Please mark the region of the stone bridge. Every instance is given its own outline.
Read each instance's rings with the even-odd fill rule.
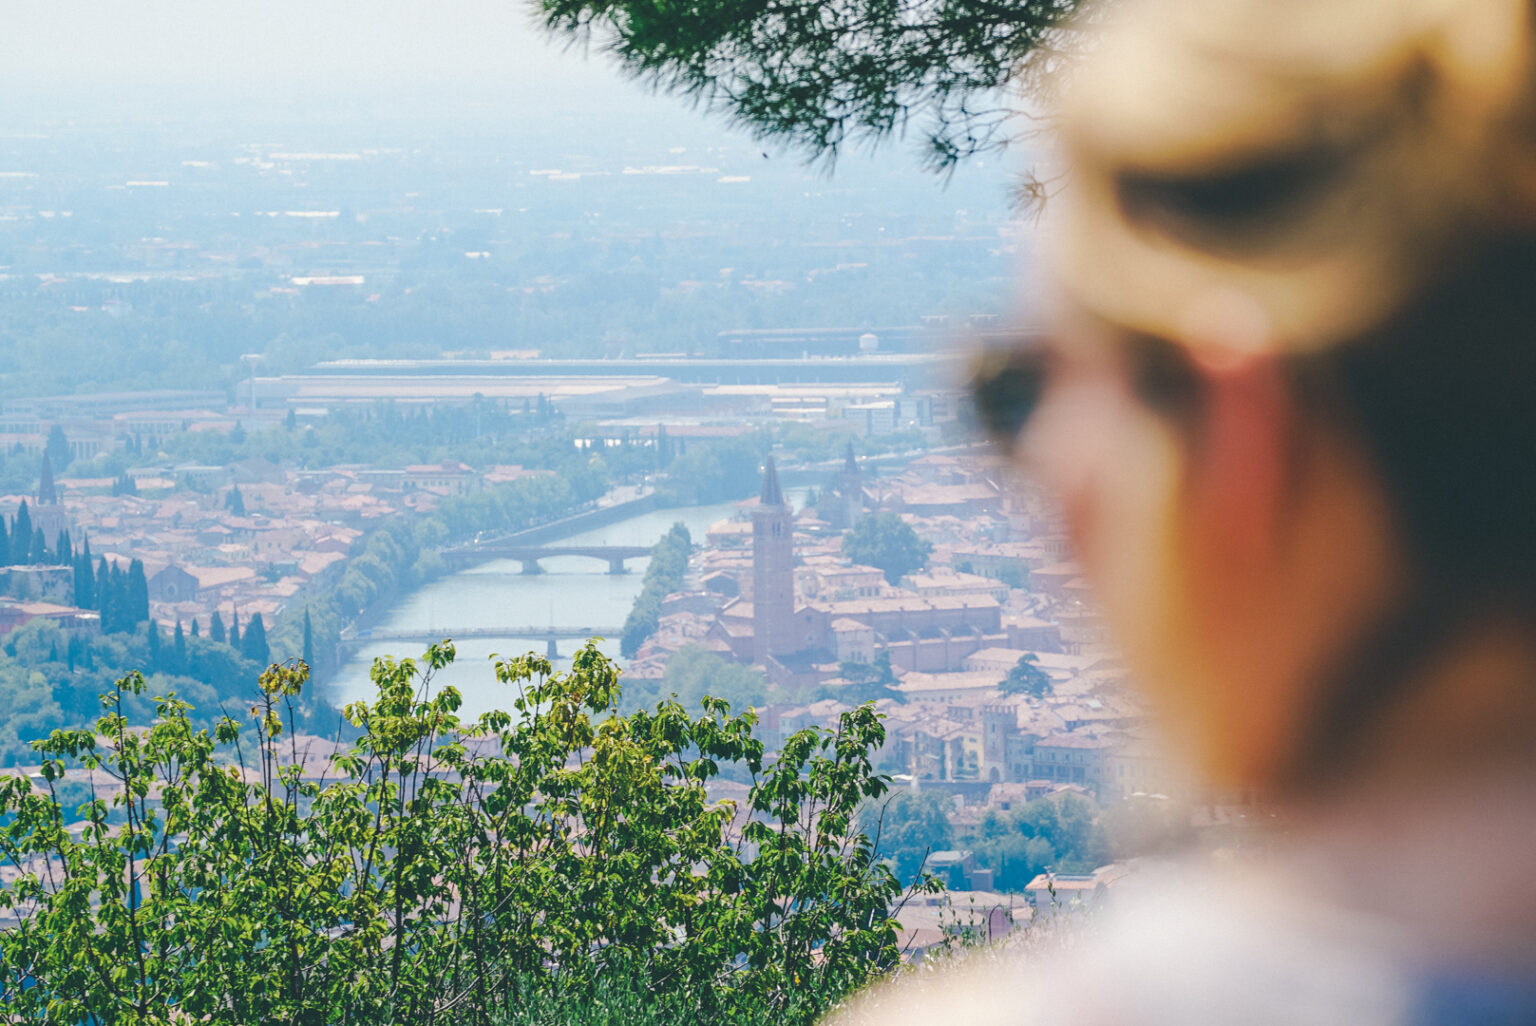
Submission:
[[[490,542],[463,546],[442,550],[440,554],[446,561],[462,563],[482,562],[490,559],[501,558],[520,561],[524,574],[541,574],[540,560],[547,557],[562,556],[579,556],[608,562],[610,574],[626,574],[625,560],[649,556],[651,550],[648,546],[560,545],[523,545]]]
[[[442,627],[414,630],[368,629],[358,632],[344,632],[339,641],[340,647],[347,648],[368,644],[397,642],[427,645],[448,639],[463,640],[479,638],[511,639],[537,639],[545,642],[547,655],[552,659],[557,656],[557,642],[562,639],[586,639],[594,637],[617,639],[622,633],[622,627],[607,626],[589,627],[509,626],[489,628],[462,628]]]

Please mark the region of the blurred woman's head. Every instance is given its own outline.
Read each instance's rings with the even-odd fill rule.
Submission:
[[[1043,352],[1039,400],[1028,421],[1003,418],[1025,464],[1058,496],[1085,566],[1143,684],[1162,705],[1169,731],[1219,783],[1281,787],[1326,782],[1381,748],[1383,733],[1450,715],[1422,683],[1472,633],[1529,640],[1536,617],[1536,212],[1530,8],[1524,0],[1395,0],[1343,5],[1312,0],[1145,0],[1113,7],[1092,53],[1072,72],[1060,119],[1067,183],[1049,215],[1060,306]],[[1481,703],[1526,700],[1485,672]]]

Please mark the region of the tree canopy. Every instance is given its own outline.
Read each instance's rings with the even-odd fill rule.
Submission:
[[[157,697],[150,715],[135,715],[151,686],[135,672],[101,696],[94,726],[53,732],[35,745],[40,771],[0,776],[0,858],[17,869],[0,893],[0,908],[11,923],[0,935],[0,1019],[36,1023],[393,1023],[405,1026],[500,1022],[616,978],[670,1007],[675,1017],[640,1021],[771,1022],[807,1026],[844,995],[896,964],[901,886],[858,823],[861,803],[880,804],[888,783],[871,764],[886,732],[870,705],[842,713],[835,729],[806,728],[785,738],[774,760],[753,732],[754,718],[711,699],[697,715],[672,702],[619,715],[619,669],[589,643],[562,673],[534,655],[495,663],[496,678],[514,692],[513,710],[461,721],[457,689],[432,683],[455,655],[449,644],[431,647],[421,660],[375,661],[376,697],[345,709],[357,739],[336,749],[322,780],[305,774],[294,734],[307,667],[270,665],[247,712],[200,729],[185,700]],[[735,804],[711,799],[708,784],[728,765],[751,783]]]
[[[790,0],[774,3],[709,0],[686,4],[660,4],[645,0],[538,0],[543,24],[558,36],[594,41],[626,70],[654,86],[693,97],[769,139],[780,140],[824,159],[834,159],[847,145],[920,130],[926,162],[943,170],[970,156],[1006,144],[1011,113],[1004,90],[1012,82],[1028,82],[1054,49],[1059,25],[1078,5],[1078,0],[1024,0],[1005,4],[986,0]]]
[[[933,851],[947,850],[953,842],[953,831],[948,817],[953,808],[953,798],[941,791],[896,791],[884,801],[867,803],[860,812],[863,831],[875,839],[879,855],[892,859],[894,871],[899,880],[915,880]]]
[[[695,644],[687,644],[673,654],[667,663],[662,684],[662,694],[672,694],[683,707],[691,712],[699,707],[706,696],[722,699],[739,709],[767,704],[769,687],[761,672],[756,668],[730,662],[718,655]]]
[[[1040,698],[1053,693],[1054,686],[1049,674],[1038,666],[1038,658],[1033,652],[1023,654],[999,686],[1004,695],[1026,694],[1036,698]]]
[[[862,518],[844,538],[842,551],[855,562],[882,570],[888,583],[895,585],[905,574],[924,568],[932,550],[931,544],[921,539],[912,528],[895,513],[883,512]]]

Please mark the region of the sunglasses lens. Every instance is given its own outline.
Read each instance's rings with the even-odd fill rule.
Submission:
[[[1028,352],[1011,352],[1005,355],[990,354],[981,360],[972,377],[971,389],[980,426],[1005,452],[1012,449],[1039,402],[1043,384],[1043,367],[1037,353]]]

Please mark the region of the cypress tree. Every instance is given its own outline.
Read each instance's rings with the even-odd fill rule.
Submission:
[[[242,494],[237,485],[232,487],[226,499],[225,508],[234,516],[243,517],[247,514]]]
[[[12,565],[23,565],[29,556],[33,532],[30,513],[26,500],[23,499],[15,516],[11,533],[10,558]]]
[[[190,625],[190,635],[193,637],[200,637],[200,633],[199,622],[196,617],[192,617]]]
[[[228,644],[239,652],[241,645],[240,627],[237,608],[232,607],[232,615],[228,635]]]
[[[29,562],[33,565],[42,565],[47,563],[50,558],[49,548],[42,529],[38,526],[33,532],[29,557]]]
[[[88,536],[83,542],[81,552],[77,559],[76,587],[75,604],[79,607],[85,609],[95,608],[95,586],[89,542]]]
[[[0,515],[0,565],[11,565],[10,556],[10,540],[5,518]]]
[[[163,669],[162,660],[160,631],[157,623],[151,620],[146,625],[148,648],[148,661],[152,670],[158,670]]]
[[[184,673],[187,666],[187,644],[181,621],[177,619],[173,639],[173,655],[172,668],[174,672]]]
[[[51,429],[44,449],[42,465],[42,483],[39,490],[39,503],[51,505],[58,503],[54,485],[54,469],[64,470],[70,462],[70,449],[68,441],[60,425],[54,424]]]
[[[314,656],[311,619],[309,611],[306,606],[303,623],[302,660],[307,666],[314,667]]]
[[[55,565],[66,566],[72,565],[74,561],[73,547],[67,528],[59,532],[55,548]]]
[[[252,616],[248,622],[241,642],[240,651],[246,657],[264,668],[270,663],[270,650],[266,639],[263,618],[259,612]]]
[[[95,599],[94,608],[104,613],[109,595],[111,586],[110,568],[104,556],[99,559],[96,570],[95,583]],[[106,630],[105,620],[103,616],[102,630]]]
[[[136,558],[131,561],[126,583],[127,614],[131,617],[130,624],[135,625],[149,619],[149,602],[146,579],[142,562]]]
[[[210,640],[222,644],[227,643],[227,632],[221,614],[217,608],[211,615],[209,634]]]
[[[107,633],[119,633],[131,629],[131,623],[128,619],[126,584],[124,574],[115,562],[109,566],[105,589],[98,584],[102,608],[101,617],[103,631]]]

